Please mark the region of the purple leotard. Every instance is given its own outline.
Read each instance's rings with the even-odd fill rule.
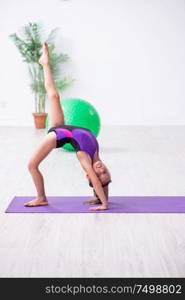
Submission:
[[[93,133],[89,130],[85,128],[80,127],[71,125],[60,125],[62,126],[53,127],[48,130],[48,133],[54,131],[56,134],[57,139],[57,143],[56,148],[62,147],[64,144],[69,143],[73,146],[76,152],[79,151],[83,151],[87,153],[88,153],[92,160],[96,151],[98,152],[99,148],[97,140]]]

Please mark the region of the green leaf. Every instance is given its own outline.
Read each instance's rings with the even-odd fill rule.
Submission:
[[[31,23],[31,22],[20,28],[19,33],[14,33],[9,36],[17,48],[23,58],[23,62],[26,62],[28,65],[28,72],[30,80],[30,87],[34,93],[39,93],[46,94],[44,83],[44,77],[43,70],[42,66],[38,62],[41,55],[41,51],[43,42],[44,41],[43,36],[43,25],[36,23]],[[74,81],[74,79],[70,77],[66,77],[62,78],[61,77],[60,65],[68,61],[70,57],[66,54],[60,53],[56,53],[55,46],[54,42],[59,28],[55,28],[51,30],[51,32],[46,40],[48,43],[49,49],[50,63],[53,76],[56,86],[60,92],[70,86]]]

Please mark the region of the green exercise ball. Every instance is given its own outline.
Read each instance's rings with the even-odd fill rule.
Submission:
[[[96,136],[98,136],[100,129],[101,124],[99,115],[97,111],[88,101],[78,98],[65,98],[60,101],[64,114],[64,118],[65,124],[69,125],[73,125],[83,127],[88,129]],[[74,149],[70,144],[66,144],[61,148],[63,148],[70,151],[74,151]],[[47,115],[46,122],[46,128],[48,131],[49,118]]]

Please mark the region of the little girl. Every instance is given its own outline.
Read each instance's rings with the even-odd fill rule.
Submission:
[[[69,143],[74,147],[78,159],[87,176],[90,185],[94,190],[94,194],[96,198],[92,201],[84,202],[88,204],[100,204],[100,205],[91,207],[90,210],[104,210],[108,209],[108,185],[111,181],[110,174],[104,163],[100,160],[98,143],[96,138],[90,130],[76,126],[64,124],[64,116],[60,102],[60,98],[55,86],[51,70],[49,56],[48,45],[44,42],[42,56],[40,57],[39,62],[43,67],[45,83],[45,87],[49,100],[49,120],[50,120],[48,133],[44,138],[31,157],[28,164],[28,168],[32,176],[37,192],[37,198],[24,204],[24,205],[29,207],[32,206],[48,205],[48,201],[45,192],[43,177],[38,167],[42,160],[54,149],[62,146],[67,143]]]

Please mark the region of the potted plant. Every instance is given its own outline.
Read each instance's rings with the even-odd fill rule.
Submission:
[[[21,28],[20,35],[21,33],[21,37],[16,33],[11,34],[10,37],[18,49],[23,58],[23,61],[27,63],[29,73],[30,77],[30,85],[31,89],[34,94],[35,102],[35,110],[33,114],[36,128],[45,128],[45,122],[47,115],[45,109],[46,95],[46,91],[44,85],[44,75],[42,66],[38,62],[41,55],[41,50],[43,42],[45,41],[48,43],[49,49],[51,69],[52,69],[55,84],[59,92],[65,89],[74,80],[69,77],[65,77],[61,79],[60,70],[60,65],[65,62],[69,59],[68,55],[62,53],[58,54],[55,52],[55,48],[54,41],[56,33],[58,29],[56,28],[51,31],[47,39],[43,39],[43,25],[36,23],[29,23]]]

